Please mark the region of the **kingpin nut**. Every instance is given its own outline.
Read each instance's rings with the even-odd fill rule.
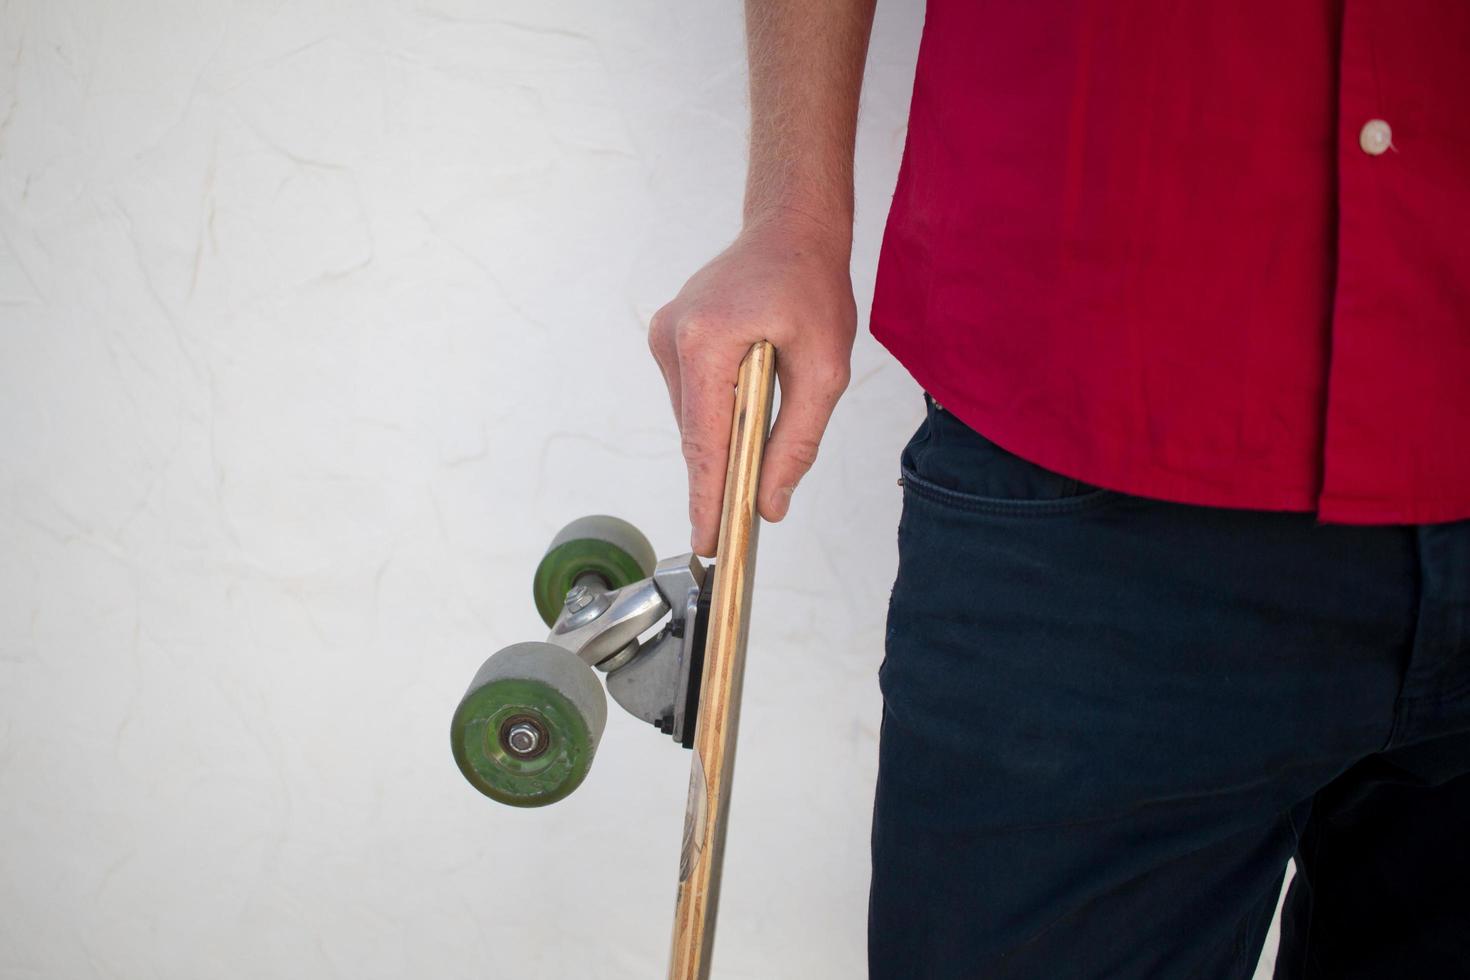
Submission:
[[[576,612],[586,607],[593,599],[592,593],[583,585],[574,585],[566,594],[564,602],[568,612]]]

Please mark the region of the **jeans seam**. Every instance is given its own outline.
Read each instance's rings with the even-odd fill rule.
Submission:
[[[985,498],[946,488],[920,477],[911,468],[903,467],[904,489],[937,504],[975,513],[1015,517],[1067,515],[1087,511],[1120,497],[1114,490],[1098,489],[1081,495],[1050,500],[1012,500]]]

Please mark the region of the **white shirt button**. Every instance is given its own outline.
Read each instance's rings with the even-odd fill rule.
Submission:
[[[1366,153],[1372,156],[1378,156],[1387,151],[1392,145],[1392,130],[1388,123],[1381,119],[1371,119],[1362,126],[1359,139],[1361,149]]]

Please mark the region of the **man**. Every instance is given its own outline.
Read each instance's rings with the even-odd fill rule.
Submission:
[[[1470,270],[1470,5],[1432,0],[1238,0],[1234,3],[929,0],[904,161],[880,259],[871,328],[929,392],[927,418],[903,452],[904,518],[881,684],[885,703],[874,831],[869,961],[875,977],[1250,977],[1290,858],[1299,868],[1286,901],[1276,977],[1470,977]],[[758,500],[765,519],[781,519],[847,378],[855,315],[849,276],[853,131],[873,0],[747,0],[753,124],[743,232],[657,315],[649,335],[681,424],[696,551],[713,551],[735,364],[754,339],[776,343],[783,397]]]

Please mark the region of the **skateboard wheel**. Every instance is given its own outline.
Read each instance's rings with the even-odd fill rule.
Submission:
[[[651,576],[657,561],[656,554],[644,535],[628,522],[611,516],[595,515],[580,518],[565,526],[555,537],[537,567],[533,583],[533,592],[538,612],[548,627],[553,625],[562,609],[565,596],[580,575],[593,574],[600,576],[610,589],[616,589]]]
[[[454,714],[451,729],[453,754],[464,776],[479,791],[501,803],[521,807],[538,807],[563,799],[580,785],[590,768],[606,719],[606,697],[593,669],[573,653],[542,641],[511,645],[488,659],[480,668]]]

